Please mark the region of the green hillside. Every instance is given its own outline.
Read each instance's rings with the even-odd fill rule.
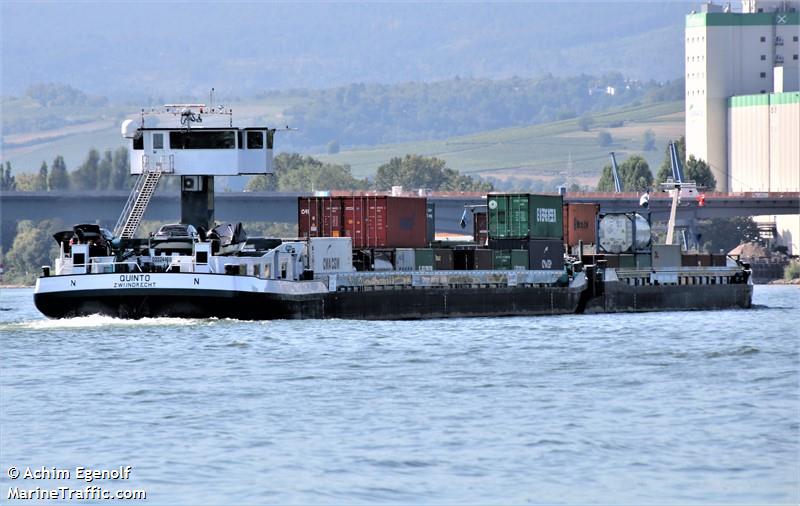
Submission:
[[[623,158],[632,154],[639,154],[645,157],[652,167],[660,165],[667,141],[684,134],[683,101],[677,101],[622,108],[593,115],[594,123],[588,132],[581,131],[577,119],[573,119],[525,127],[501,129],[442,140],[385,145],[372,148],[344,151],[334,155],[314,155],[324,161],[351,165],[354,174],[361,177],[374,174],[377,167],[393,157],[412,153],[443,158],[451,168],[467,173],[498,177],[530,177],[549,176],[567,172],[569,156],[573,162],[570,176],[582,176],[593,179],[599,177],[599,171],[608,161],[608,152],[614,150]],[[655,133],[656,150],[643,151],[643,134],[649,128]],[[601,130],[611,134],[614,142],[609,146],[600,146],[597,137]]]

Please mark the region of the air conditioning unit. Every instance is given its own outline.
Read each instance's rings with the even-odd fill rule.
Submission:
[[[181,176],[181,185],[182,191],[203,191],[203,180],[202,176]]]

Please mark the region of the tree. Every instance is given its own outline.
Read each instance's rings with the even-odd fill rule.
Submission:
[[[39,171],[37,182],[37,191],[48,191],[48,166],[46,162],[47,161],[43,161]]]
[[[733,218],[715,218],[704,222],[700,222],[697,228],[700,236],[698,242],[702,242],[705,250],[715,253],[721,250],[727,252],[744,242],[759,242],[758,226],[752,217],[735,217]]]
[[[578,124],[581,130],[585,132],[589,130],[594,123],[594,119],[590,113],[586,112],[578,118]]]
[[[57,247],[50,235],[58,229],[58,224],[50,220],[35,223],[29,220],[24,220],[19,222],[16,235],[11,248],[7,253],[4,260],[8,279],[22,283],[32,283],[38,273],[41,266],[50,264],[56,253]]]
[[[622,191],[644,191],[651,188],[653,183],[653,177],[648,164],[646,160],[640,156],[634,155],[623,162],[619,167],[619,175]],[[597,191],[610,192],[616,191],[610,163],[604,167],[602,174],[597,187]]]
[[[130,177],[130,165],[127,148],[121,147],[114,151],[113,155],[111,177],[111,188],[118,190],[126,189],[129,187]]]
[[[3,176],[0,179],[0,190],[9,191],[16,191],[16,183],[15,178],[12,174],[12,168],[10,162],[6,162],[4,170],[0,171],[0,176]],[[2,168],[2,164],[0,162],[0,168]]]
[[[656,150],[656,139],[654,131],[651,129],[647,129],[642,135],[642,147],[643,151],[651,151]]]
[[[406,188],[424,188],[445,191],[490,191],[492,187],[491,183],[481,181],[448,168],[445,161],[434,157],[425,157],[418,155],[407,155],[403,158],[395,157],[378,168],[375,179],[375,189],[386,191],[393,186],[402,186]]]
[[[48,186],[51,191],[66,190],[69,188],[69,177],[63,157],[59,155],[53,161],[48,179]]]
[[[609,146],[613,143],[613,139],[610,133],[604,131],[600,131],[597,136],[597,141],[600,146]]]
[[[112,153],[110,149],[104,152],[102,160],[99,162],[97,170],[97,189],[106,190],[111,188],[112,170],[113,166]]]
[[[695,158],[694,155],[691,154],[685,165],[685,177],[689,180],[695,181],[698,186],[704,187],[710,191],[713,191],[716,187],[716,180],[710,168],[706,162]]]
[[[282,191],[339,190],[362,190],[367,188],[368,184],[366,180],[360,180],[353,177],[348,165],[323,164],[319,163],[306,163],[289,171],[281,176],[278,181],[278,189]]]
[[[16,191],[25,192],[32,192],[38,190],[38,174],[23,173],[16,176],[15,179]]]
[[[82,190],[91,190],[98,189],[98,169],[100,161],[100,153],[94,148],[90,150],[86,160],[71,176],[71,184],[74,188]]]

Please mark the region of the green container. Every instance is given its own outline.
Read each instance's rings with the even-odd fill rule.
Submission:
[[[636,267],[636,260],[634,254],[619,254],[619,267],[625,269],[627,268],[632,269]]]
[[[511,250],[511,266],[512,270],[528,270],[529,266],[529,252],[526,250]]]
[[[512,265],[511,256],[511,250],[493,250],[493,261],[494,269],[499,270],[510,270]]]
[[[530,228],[529,237],[533,239],[563,239],[563,199],[561,195],[539,195],[533,194],[529,196],[530,222]]]
[[[650,253],[644,254],[636,254],[636,268],[643,268],[647,269],[651,268],[652,264],[652,259]]]
[[[434,250],[429,248],[423,249],[414,249],[415,266],[415,270],[431,271],[434,270],[435,261],[435,257]]]
[[[487,197],[489,237],[495,239],[521,239],[526,238],[549,239],[563,239],[563,201],[562,196],[521,194],[492,194]]]
[[[526,238],[529,231],[529,223],[530,215],[528,194],[494,194],[487,197],[489,238]]]

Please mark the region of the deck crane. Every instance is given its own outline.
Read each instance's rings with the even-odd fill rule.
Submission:
[[[610,153],[612,165],[611,163],[611,170],[614,182],[615,190],[616,193],[621,193],[622,191],[620,179],[619,174],[619,170],[615,156],[615,154],[612,150]]]
[[[666,182],[661,184],[661,187],[667,191],[672,197],[672,202],[669,219],[667,227],[667,233],[666,244],[672,244],[673,242],[677,207],[680,202],[681,197],[697,197],[697,192],[696,183],[693,181],[685,181],[681,164],[678,155],[676,143],[670,141],[669,145],[670,163],[672,173],[672,177],[668,178]],[[688,249],[688,243],[685,230],[681,230],[684,249]]]

